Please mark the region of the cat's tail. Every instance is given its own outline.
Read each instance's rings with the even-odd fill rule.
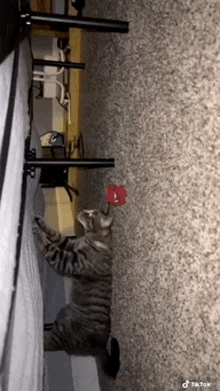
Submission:
[[[105,374],[111,377],[116,378],[118,372],[120,368],[120,350],[118,342],[116,338],[112,338],[111,341],[111,354],[108,353],[107,349],[102,353],[100,357],[103,370],[104,370]]]

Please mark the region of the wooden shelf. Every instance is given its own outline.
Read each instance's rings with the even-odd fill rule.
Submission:
[[[69,32],[60,32],[51,30],[49,26],[45,25],[45,26],[40,25],[42,26],[33,26],[31,31],[34,36],[44,36],[52,38],[69,38]],[[53,13],[53,0],[31,0],[31,10],[36,12],[49,13]]]

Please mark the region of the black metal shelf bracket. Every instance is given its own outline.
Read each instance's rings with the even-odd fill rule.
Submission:
[[[115,161],[113,158],[105,159],[91,159],[87,158],[87,159],[83,158],[77,159],[59,159],[61,160],[56,159],[52,160],[40,158],[36,158],[36,153],[35,149],[33,149],[26,152],[26,160],[24,164],[24,172],[29,175],[33,178],[35,177],[35,173],[37,168],[47,168],[49,169],[53,167],[62,167],[67,169],[72,167],[73,168],[95,169],[96,168],[115,168]]]
[[[69,69],[69,68],[76,69],[85,69],[85,63],[75,63],[69,62],[55,61],[49,60],[37,59],[33,59],[33,61],[34,65],[51,66],[57,67],[61,67]]]
[[[35,25],[49,25],[53,29],[57,31],[64,29],[73,28],[84,29],[89,31],[112,32],[124,33],[128,33],[129,29],[129,23],[125,21],[120,21],[103,19],[84,17],[73,16],[58,14],[41,13],[27,10],[26,12],[21,12],[20,16],[23,23],[28,27]]]

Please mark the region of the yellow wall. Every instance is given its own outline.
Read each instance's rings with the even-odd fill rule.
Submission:
[[[74,227],[74,221],[72,211],[72,207],[69,196],[66,191],[64,187],[57,187],[55,188],[43,188],[43,191],[45,199],[46,206],[45,211],[45,215],[44,217],[50,227],[65,234],[70,236],[75,234]]]
[[[75,199],[75,195],[73,195],[73,202],[70,203],[69,197],[64,188],[47,189],[43,189],[46,200],[46,208],[45,217],[49,225],[53,228],[70,235],[74,234],[73,231],[77,205],[76,206],[77,199]],[[64,126],[64,129],[67,128],[67,141],[77,140],[80,133],[80,114],[82,75],[83,70],[71,69],[70,72],[70,84],[71,106],[71,125]],[[78,29],[69,29],[69,41],[71,49],[71,62],[84,62],[82,53],[83,31]],[[40,3],[43,3],[39,0],[31,0],[31,6],[32,10],[43,12],[52,12],[52,0],[46,0],[42,10]],[[79,179],[77,175],[78,171],[75,169],[69,169],[69,184],[72,186],[77,188],[79,185]],[[69,10],[70,10],[69,15],[76,15],[77,13],[74,8],[70,5]],[[50,32],[38,30],[36,35],[49,35]],[[77,150],[72,157],[78,157]],[[68,119],[64,119],[66,124]]]

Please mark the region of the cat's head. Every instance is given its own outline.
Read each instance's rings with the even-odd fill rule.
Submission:
[[[98,210],[84,210],[79,213],[77,217],[78,221],[82,224],[85,230],[85,232],[98,232],[106,230],[110,230],[112,224],[113,218],[102,212]]]

